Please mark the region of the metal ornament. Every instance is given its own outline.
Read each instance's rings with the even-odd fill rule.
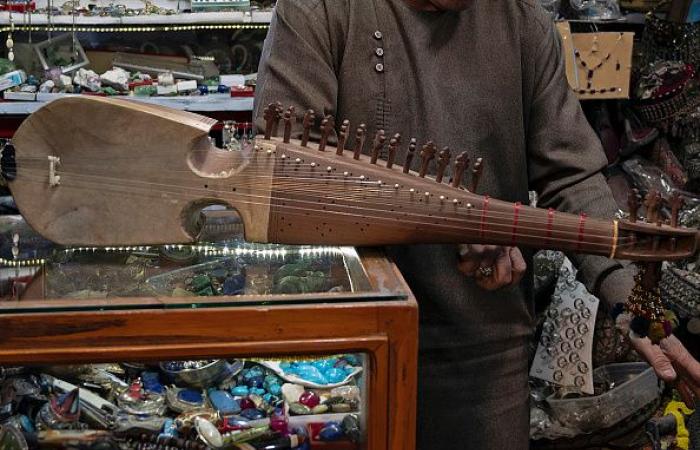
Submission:
[[[592,365],[593,332],[599,300],[586,291],[585,287],[576,280],[576,272],[570,260],[566,259],[561,267],[551,306],[547,313],[547,317],[543,327],[542,335],[529,376],[554,383],[562,387],[572,388],[587,394],[594,394],[592,373],[589,369]]]

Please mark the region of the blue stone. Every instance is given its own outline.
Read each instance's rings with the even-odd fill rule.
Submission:
[[[264,383],[264,380],[262,376],[258,375],[252,377],[247,380],[247,385],[251,388],[262,388]]]
[[[338,422],[329,422],[324,425],[324,427],[320,430],[319,435],[320,440],[325,441],[336,441],[342,439],[344,435],[341,427]]]
[[[226,424],[231,427],[249,428],[250,426],[249,422],[241,417],[239,416],[234,416],[226,418]]]
[[[316,367],[319,371],[324,372],[334,367],[336,360],[334,359],[325,359],[321,360],[318,360],[311,363],[314,367]]]
[[[265,402],[269,404],[271,402],[273,395],[271,393],[267,393],[262,396],[262,397]]]
[[[200,405],[204,403],[204,399],[202,393],[199,391],[191,389],[183,389],[178,392],[177,398],[181,401],[192,404]]]
[[[250,393],[256,395],[261,396],[265,395],[266,392],[265,389],[261,388],[251,388],[250,391]]]
[[[241,385],[239,385],[231,389],[231,393],[235,396],[246,396],[249,394],[249,390],[247,386]]]
[[[270,384],[268,387],[268,392],[271,394],[275,395],[279,395],[281,392],[281,386],[278,384]]]
[[[325,374],[326,378],[328,379],[329,383],[338,383],[344,380],[347,376],[345,371],[341,369],[334,368],[330,368]]]
[[[165,394],[165,389],[159,378],[159,374],[156,372],[149,372],[147,371],[142,373],[141,377],[143,384],[144,390],[147,392],[159,394]]]
[[[288,362],[281,362],[280,365],[279,365],[282,370],[285,370],[291,367],[291,364]]]
[[[297,368],[297,375],[303,379],[317,384],[328,384],[328,381],[324,375],[315,367],[309,364],[300,364]]]
[[[223,415],[238,414],[241,410],[239,402],[232,397],[228,392],[220,390],[213,390],[209,392],[209,399],[215,409]]]
[[[245,275],[239,274],[226,278],[223,284],[223,293],[226,295],[239,295],[243,293],[245,289],[246,280]]]
[[[21,428],[22,426],[23,431],[28,433],[32,433],[36,431],[34,424],[30,418],[28,416],[24,415],[20,415],[19,417]]]
[[[208,87],[203,85],[199,85],[201,86],[198,86],[198,91],[199,91],[201,95],[207,95],[209,92]]]
[[[228,86],[223,85],[219,85],[218,88],[217,92],[220,93],[228,93],[230,90]]]
[[[265,418],[265,413],[262,411],[258,409],[254,408],[249,408],[242,411],[241,410],[240,416],[241,416],[246,419],[251,420],[256,420],[260,419]]]
[[[274,384],[278,384],[279,382],[278,376],[270,374],[266,376],[265,375],[264,381],[266,385]]]

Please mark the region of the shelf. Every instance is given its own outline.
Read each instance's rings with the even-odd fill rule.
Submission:
[[[253,110],[253,97],[231,97],[227,94],[209,94],[211,95],[199,96],[153,97],[119,96],[118,98],[165,106],[181,110],[196,112],[217,112],[221,111],[234,112],[244,112]],[[0,115],[27,115],[33,113],[45,103],[63,97],[72,96],[81,94],[46,94],[38,93],[36,101],[6,101],[0,102]]]
[[[229,12],[206,12],[165,15],[151,15],[112,17],[90,16],[75,16],[75,25],[83,27],[88,26],[128,26],[151,25],[172,25],[176,26],[191,25],[269,25],[272,15],[271,11],[248,12],[233,11]],[[51,18],[52,26],[57,27],[73,26],[73,17],[69,15],[56,15]],[[48,25],[47,16],[43,14],[32,14],[31,21],[31,27],[44,27]],[[21,13],[13,13],[13,18],[16,28],[22,29],[30,25]],[[3,10],[0,14],[0,26],[9,26],[9,13]]]

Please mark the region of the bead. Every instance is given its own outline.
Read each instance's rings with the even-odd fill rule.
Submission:
[[[648,331],[648,335],[652,342],[652,343],[657,344],[667,336],[665,332],[663,324],[659,322],[652,322],[649,327]]]

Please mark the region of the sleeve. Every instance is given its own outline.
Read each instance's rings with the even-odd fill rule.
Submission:
[[[331,35],[327,8],[323,0],[279,0],[276,5],[268,34],[265,40],[259,68],[254,113],[254,119],[258,130],[264,130],[265,123],[262,118],[265,108],[271,103],[280,102],[285,109],[289,106],[295,107],[297,117],[303,116],[304,110],[313,109],[316,113],[317,124],[326,115],[335,113],[338,88],[336,71],[339,63],[334,57],[340,52],[335,48],[337,40]],[[301,133],[298,126],[294,131],[296,138]]]
[[[538,206],[576,213],[585,213],[592,217],[613,218],[618,209],[611,191],[601,171],[608,164],[600,142],[584,115],[578,100],[568,85],[560,37],[552,23],[536,6],[529,12],[535,16],[530,18],[522,37],[524,77],[524,95],[526,103],[526,119],[529,182],[531,188],[537,192],[540,200]],[[598,256],[586,255],[568,255],[579,269],[579,278],[591,292],[600,297],[609,304],[626,301],[633,284],[633,268],[629,264]]]

